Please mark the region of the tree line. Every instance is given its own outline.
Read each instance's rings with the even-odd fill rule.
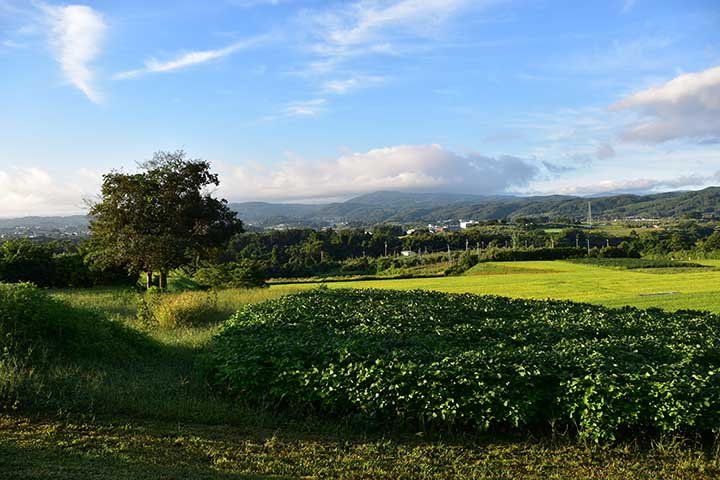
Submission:
[[[184,151],[156,153],[151,160],[139,164],[137,173],[112,171],[104,175],[100,198],[90,209],[90,239],[80,244],[41,243],[28,240],[6,241],[0,247],[0,281],[30,281],[42,286],[87,286],[111,283],[135,283],[142,272],[145,276],[144,286],[148,288],[155,284],[165,289],[169,271],[181,268],[208,286],[236,286],[261,284],[264,277],[299,277],[334,274],[367,274],[443,261],[443,253],[450,252],[444,260],[456,259],[453,272],[462,265],[480,261],[510,259],[552,259],[578,255],[613,256],[668,255],[677,251],[707,253],[720,251],[720,233],[711,225],[688,221],[678,223],[672,228],[638,233],[634,231],[620,238],[599,230],[580,228],[550,229],[530,219],[514,219],[513,224],[492,221],[458,232],[439,233],[417,230],[409,234],[400,226],[381,224],[369,229],[297,229],[263,232],[244,232],[243,225],[224,200],[213,197],[213,189],[219,185],[219,179],[206,161],[188,158]],[[412,251],[416,256],[401,259],[401,251]]]

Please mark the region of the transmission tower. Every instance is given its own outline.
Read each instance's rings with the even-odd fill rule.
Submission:
[[[591,202],[588,202],[588,208],[587,223],[590,225],[592,225],[593,221],[592,215],[592,211]]]

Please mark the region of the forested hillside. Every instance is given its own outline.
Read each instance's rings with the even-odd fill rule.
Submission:
[[[598,219],[637,217],[654,218],[687,217],[695,218],[720,216],[720,187],[711,187],[700,191],[672,192],[648,195],[632,195],[628,194],[591,198],[556,195],[533,197],[490,196],[458,194],[378,192],[360,196],[341,203],[322,205],[273,204],[259,202],[230,204],[245,221],[259,225],[271,225],[280,223],[303,224],[311,226],[344,222],[365,225],[388,222],[408,223],[419,222],[434,222],[450,219],[464,219],[487,220],[518,217],[547,217],[551,219],[583,219],[587,216],[588,202],[592,203],[593,216]]]

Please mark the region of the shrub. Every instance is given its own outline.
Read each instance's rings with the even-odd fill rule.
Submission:
[[[147,324],[156,324],[164,328],[191,327],[203,326],[219,322],[223,319],[223,313],[218,307],[217,294],[213,292],[162,293],[158,291],[152,290],[140,297],[137,314],[139,322]]]
[[[465,272],[475,266],[479,261],[479,256],[471,251],[466,251],[459,255],[457,259],[445,272],[446,275],[459,275]]]
[[[582,248],[566,247],[557,247],[553,248],[506,249],[498,248],[488,249],[481,251],[479,261],[522,261],[545,260],[559,260],[583,257],[586,255],[586,250]]]
[[[667,260],[644,259],[632,258],[583,258],[581,259],[572,259],[571,262],[576,263],[610,268],[621,269],[668,268],[703,268],[704,266],[696,263]]]
[[[244,261],[240,262],[232,262],[213,265],[198,269],[194,276],[194,280],[200,285],[209,288],[254,288],[266,286],[265,281],[265,274],[259,263],[250,261]]]
[[[375,421],[399,421],[417,425],[433,424],[470,427],[481,430],[510,427],[519,428],[558,423],[576,427],[582,438],[598,441],[612,440],[623,431],[708,432],[720,425],[720,316],[690,311],[667,313],[660,310],[612,309],[564,301],[536,301],[424,291],[322,290],[302,293],[243,308],[224,325],[215,339],[210,358],[212,383],[233,395],[295,409],[307,408],[334,415],[357,415]]]

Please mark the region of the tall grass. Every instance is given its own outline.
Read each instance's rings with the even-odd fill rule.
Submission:
[[[121,414],[144,418],[213,424],[260,424],[274,421],[272,415],[223,398],[207,388],[204,373],[197,361],[207,349],[217,325],[245,304],[277,297],[299,289],[295,287],[275,287],[268,289],[170,293],[158,295],[157,313],[160,319],[153,322],[138,321],[138,308],[149,296],[130,289],[114,288],[57,290],[47,293],[28,285],[24,287],[23,296],[11,304],[0,298],[0,317],[10,318],[34,336],[25,345],[32,345],[33,358],[29,358],[29,351],[16,349],[13,355],[3,355],[0,347],[0,409],[17,409],[24,411],[71,412],[97,414]],[[62,331],[49,329],[39,321],[62,326]]]

